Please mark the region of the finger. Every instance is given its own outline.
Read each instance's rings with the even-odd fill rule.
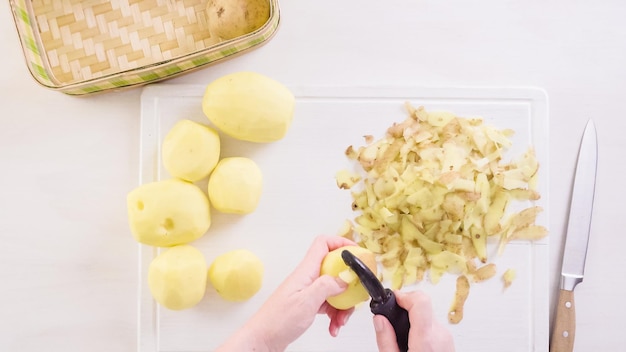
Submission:
[[[344,246],[357,244],[345,238],[338,236],[318,236],[315,239],[302,260],[295,269],[289,276],[287,280],[290,285],[300,286],[304,286],[308,285],[320,275],[321,263],[330,250]]]
[[[337,295],[343,292],[347,288],[347,284],[343,281],[337,278],[332,277],[328,275],[322,275],[313,281],[313,283],[305,289],[306,292],[305,297],[309,297],[310,300],[315,303],[318,307],[322,305],[327,298],[333,296]]]
[[[350,318],[354,311],[354,308],[350,308],[352,309],[342,310],[338,310],[337,317],[338,322],[340,325],[341,326],[345,326]]]
[[[333,310],[335,310],[334,306],[333,308],[326,300],[320,307],[318,311],[318,314],[324,314],[328,315]]]
[[[424,293],[419,291],[415,291],[408,293],[397,291],[395,294],[398,305],[408,311],[411,328],[423,333],[426,333],[432,329],[433,321],[433,314],[432,303],[430,297]]]
[[[307,252],[303,261],[303,263],[320,263],[328,252],[341,247],[351,245],[355,245],[357,244],[343,237],[337,236],[317,236],[311,246]]]
[[[377,345],[380,352],[399,352],[399,348],[396,339],[396,335],[394,330],[387,318],[381,315],[374,315],[373,320],[376,336]]]
[[[342,319],[340,316],[340,312],[342,311],[336,311],[332,313],[329,313],[328,315],[330,319],[329,324],[329,330],[330,334],[334,337],[338,336],[340,330],[343,325],[342,324]]]
[[[358,245],[356,243],[344,237],[338,236],[325,236],[321,238],[324,240],[324,241],[328,250],[329,251],[346,246],[354,245]]]
[[[448,330],[438,322],[434,322],[435,326],[433,329],[433,340],[441,342],[441,349],[438,350],[438,352],[454,352],[455,350],[453,337],[450,331]]]
[[[329,332],[331,336],[335,337],[338,335],[339,329],[342,327],[338,324],[336,316],[337,318],[338,311],[333,309],[329,309],[326,313],[330,320],[329,325]]]
[[[332,307],[327,301],[323,303],[318,312],[318,314],[325,314],[327,315],[333,311],[346,312],[341,314],[346,314],[350,317],[354,311],[354,307],[344,310],[340,310],[333,307]],[[345,323],[341,325],[345,325]],[[347,323],[347,318],[346,321]]]
[[[330,308],[326,313],[330,319],[329,326],[329,331],[333,337],[337,336],[341,327],[345,326],[350,317],[355,309],[342,310],[338,310],[334,308],[330,307]]]

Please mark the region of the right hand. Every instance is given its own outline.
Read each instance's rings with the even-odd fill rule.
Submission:
[[[409,336],[408,343],[410,352],[455,352],[454,342],[451,333],[433,317],[433,310],[431,300],[425,293],[418,291],[407,293],[398,291],[394,291],[398,305],[408,311],[411,327],[409,331]],[[386,317],[379,315],[375,315],[373,319],[376,334],[377,344],[380,352],[399,352],[398,346],[395,333],[391,324]]]

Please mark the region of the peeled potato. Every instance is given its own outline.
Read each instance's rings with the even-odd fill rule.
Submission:
[[[217,128],[233,138],[258,143],[272,142],[282,139],[286,134],[291,124],[295,105],[295,97],[284,85],[272,79],[257,73],[244,71],[230,74],[217,79],[207,86],[202,101],[203,112],[207,117]]]
[[[148,284],[151,292],[154,298],[158,303],[167,308],[173,310],[181,310],[193,307],[204,297],[206,291],[207,277],[207,265],[203,254],[197,249],[190,245],[180,245],[169,248],[157,256],[151,263],[149,267],[148,278]]]
[[[228,252],[217,257],[210,266],[208,274],[209,280],[220,296],[226,300],[238,302],[247,300],[254,296],[260,289],[262,285],[264,270],[263,262],[253,253],[248,250],[241,249]]]
[[[165,169],[174,177],[193,182],[197,181],[209,175],[219,160],[220,152],[220,140],[217,131],[201,124],[188,120],[181,120],[175,124],[165,137],[162,146],[162,158]]]
[[[209,0],[207,6],[208,19],[209,29],[212,35],[216,35],[222,39],[232,39],[250,33],[264,25],[268,21],[270,14],[270,7],[269,0]]]
[[[243,157],[231,157],[220,160],[210,176],[208,184],[208,193],[211,203],[216,210],[225,213],[247,214],[254,211],[258,205],[262,193],[263,179],[261,170],[253,160]]]
[[[345,291],[338,295],[330,297],[326,301],[335,308],[343,310],[351,308],[360,303],[369,299],[369,295],[361,283],[359,279],[352,279],[346,280],[344,278],[353,276],[345,272],[350,270],[343,260],[341,254],[343,250],[348,250],[358,258],[375,274],[377,273],[377,264],[375,258],[375,254],[369,250],[365,248],[357,246],[344,246],[328,253],[321,263],[320,275],[329,275],[335,277],[339,277],[347,281],[348,287]]]
[[[199,187],[191,183],[176,179],[158,181],[142,185],[131,191],[127,196],[127,206],[129,222],[132,234],[137,241],[144,244],[161,247],[167,247],[187,243],[197,239],[204,235],[210,227],[211,223],[209,200]]]

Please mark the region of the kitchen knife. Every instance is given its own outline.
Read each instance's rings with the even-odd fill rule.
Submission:
[[[397,304],[395,295],[392,290],[385,288],[371,270],[358,258],[353,254],[347,250],[343,250],[341,254],[344,263],[353,270],[368,293],[371,298],[370,305],[370,309],[373,314],[379,314],[385,316],[394,328],[398,345],[401,352],[408,352],[408,335],[410,327],[408,312]]]
[[[595,184],[597,164],[597,139],[595,127],[593,121],[589,119],[583,135],[578,157],[570,207],[561,275],[560,289],[557,307],[555,325],[553,329],[550,347],[550,352],[569,352],[573,351],[576,323],[575,319],[574,288],[583,280],[585,263],[590,230],[595,188]]]

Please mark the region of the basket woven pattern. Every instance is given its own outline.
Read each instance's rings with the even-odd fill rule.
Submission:
[[[163,80],[225,59],[234,55],[243,53],[268,41],[276,32],[280,20],[278,0],[270,0],[270,20],[255,32],[224,42],[212,37],[207,29],[206,0],[9,0],[27,64],[33,78],[41,85],[73,95],[81,95],[130,87]]]
[[[216,44],[219,40],[211,37],[206,20],[206,2],[200,0],[32,0],[32,7],[50,68],[54,77],[63,82],[71,83],[101,77],[113,73],[150,65],[166,60],[171,60]]]

